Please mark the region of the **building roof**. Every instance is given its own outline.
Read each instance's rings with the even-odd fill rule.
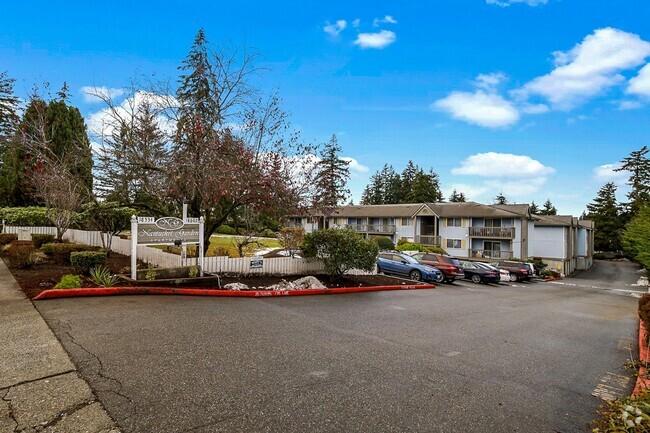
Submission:
[[[331,217],[373,217],[377,218],[400,217],[411,217],[421,209],[425,205],[422,203],[415,204],[399,204],[377,205],[361,205],[343,206],[334,211]]]
[[[536,215],[537,220],[535,223],[536,226],[568,226],[566,227],[575,226],[578,224],[578,219],[570,215]]]
[[[416,215],[432,215],[440,217],[476,217],[499,218],[530,218],[529,211],[529,205],[524,204],[510,205],[489,205],[473,202],[464,202],[462,203],[423,203],[401,204],[373,205],[361,205],[343,206],[336,210],[331,216],[334,217],[363,217],[386,218],[393,217],[397,218],[402,217],[412,217]]]

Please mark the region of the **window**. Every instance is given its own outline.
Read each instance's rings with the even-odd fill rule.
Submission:
[[[447,239],[446,242],[446,247],[449,248],[459,249],[462,248],[462,243],[460,239]]]
[[[411,219],[409,218],[401,218],[401,225],[404,226],[411,226]]]
[[[501,219],[485,219],[485,227],[501,227]]]
[[[462,223],[462,219],[460,218],[447,218],[447,226],[450,227],[461,227]]]

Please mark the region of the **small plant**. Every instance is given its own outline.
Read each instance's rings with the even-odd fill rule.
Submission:
[[[195,266],[190,266],[188,273],[188,274],[190,278],[194,278],[198,276],[199,274],[199,267],[194,265]]]
[[[70,253],[70,261],[73,266],[85,274],[89,273],[92,268],[98,267],[104,265],[107,259],[107,252],[84,251],[86,252],[74,252]]]
[[[157,273],[154,267],[150,265],[149,265],[148,269],[145,275],[145,279],[151,281],[151,280],[155,280],[157,276]]]
[[[66,243],[48,243],[41,246],[41,251],[50,257],[56,262],[62,264],[70,264],[70,254],[73,252],[87,251],[91,249],[91,247],[82,244]]]
[[[32,234],[32,241],[35,247],[35,248],[40,249],[44,244],[51,243],[55,241],[55,237],[54,235],[44,234]]]
[[[600,409],[601,418],[594,422],[595,427],[591,432],[598,433],[625,433],[648,432],[650,429],[650,393],[646,389],[643,393],[636,397],[623,398],[609,402]]]
[[[389,237],[384,236],[381,236],[377,237],[373,237],[372,239],[378,246],[380,250],[392,250],[396,247],[395,246],[393,242]]]
[[[82,284],[81,276],[68,274],[63,276],[61,280],[54,288],[57,289],[64,289],[79,288]]]
[[[16,234],[6,233],[0,233],[0,246],[7,245],[14,241],[16,241],[18,238]]]
[[[107,268],[103,266],[97,266],[90,269],[90,280],[95,284],[100,287],[112,287],[116,285],[119,279],[116,275],[111,274]]]
[[[32,266],[36,263],[37,259],[34,246],[31,242],[20,242],[16,241],[9,246],[5,253],[13,265],[18,268],[27,268]]]

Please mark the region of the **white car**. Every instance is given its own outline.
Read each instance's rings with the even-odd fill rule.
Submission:
[[[510,274],[508,270],[498,268],[487,263],[475,262],[476,265],[482,267],[486,269],[497,271],[499,272],[500,280],[500,282],[509,281],[510,281]]]

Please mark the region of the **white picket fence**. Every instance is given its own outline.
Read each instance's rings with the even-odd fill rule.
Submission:
[[[210,273],[259,274],[288,275],[299,275],[320,273],[324,270],[323,263],[319,260],[286,257],[286,258],[264,258],[262,268],[250,268],[251,258],[204,257],[204,271]],[[180,255],[168,253],[156,248],[145,246],[138,246],[138,258],[144,262],[159,267],[166,268],[182,266]],[[69,242],[84,244],[97,247],[103,247],[102,234],[98,231],[92,231],[69,229],[64,234],[63,239]],[[122,239],[118,237],[113,237],[110,250],[130,257],[131,253],[131,240]],[[52,227],[27,227],[5,226],[4,233],[18,233],[20,229],[29,229],[32,234],[51,234],[56,235],[56,229]],[[349,274],[361,275],[369,272],[358,270],[351,270]],[[186,265],[196,264],[196,258],[188,258]]]

